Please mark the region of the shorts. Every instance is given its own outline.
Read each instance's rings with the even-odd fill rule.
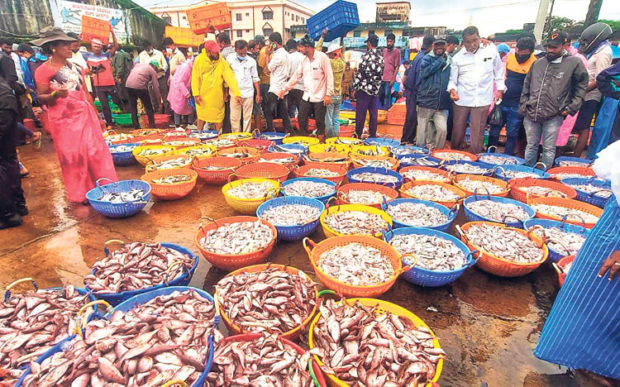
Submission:
[[[596,100],[589,100],[583,102],[580,109],[571,133],[578,133],[591,127],[594,116],[598,111],[600,104],[600,102]]]

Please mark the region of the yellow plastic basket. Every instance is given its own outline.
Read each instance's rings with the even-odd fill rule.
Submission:
[[[351,150],[351,146],[347,144],[329,143],[324,144],[317,144],[309,146],[308,153],[317,153],[332,152],[348,154]],[[330,140],[329,138],[326,142]]]
[[[325,218],[329,215],[340,212],[351,211],[360,211],[378,215],[387,222],[389,230],[393,224],[391,217],[385,212],[379,209],[369,206],[357,204],[344,204],[342,205],[328,206],[320,216],[320,222],[326,238],[349,235],[335,231],[326,225]],[[362,234],[376,237],[383,238],[383,234],[379,232],[374,235],[370,234]]]
[[[286,137],[282,139],[282,143],[285,144],[299,144],[307,146],[315,145],[320,143],[319,139],[315,137],[305,136],[289,136],[291,137]]]
[[[351,305],[358,301],[363,305],[367,307],[375,307],[375,312],[379,315],[389,312],[395,315],[409,319],[415,327],[424,327],[428,329],[433,337],[434,348],[441,349],[440,345],[435,335],[428,325],[421,319],[417,316],[404,308],[389,302],[372,298],[351,298],[343,301]],[[314,337],[314,328],[321,317],[320,311],[313,319],[309,329],[309,334],[308,341],[310,349],[315,348]],[[336,387],[347,387],[347,384],[333,375],[325,374],[328,379],[328,385]],[[439,380],[443,367],[444,360],[440,359],[437,364],[435,375],[431,381],[425,385],[430,386]],[[313,355],[319,366],[323,366],[323,362],[315,355]]]
[[[142,146],[138,146],[131,152],[135,158],[141,165],[145,166],[149,164],[153,158],[174,154],[175,150],[174,147],[162,145],[146,145]],[[139,154],[144,150],[148,150],[151,149],[163,149],[167,151],[162,154],[150,156],[143,156]]]
[[[173,154],[158,156],[151,158],[149,162],[145,168],[145,172],[148,173],[153,172],[157,170],[162,170],[158,166],[160,163],[171,160],[182,158],[184,163],[183,165],[175,168],[170,168],[167,170],[171,170],[185,168],[190,168],[192,160],[192,157],[185,155],[178,155],[175,150]]]
[[[232,132],[234,133],[230,133],[222,134],[218,137],[221,138],[226,138],[230,139],[234,141],[246,140],[251,139],[253,135],[251,133],[241,132]]]
[[[397,170],[399,166],[399,161],[395,158],[386,155],[376,156],[363,156],[358,154],[353,156],[352,159],[353,167],[356,168],[368,166],[372,166],[365,163],[376,161],[385,161],[385,160],[389,161],[390,167],[387,169]]]
[[[228,205],[236,211],[242,214],[251,215],[255,215],[257,209],[260,205],[267,200],[278,196],[280,189],[280,183],[276,180],[261,178],[250,178],[246,179],[241,179],[230,182],[222,187],[222,192]],[[239,198],[229,195],[228,192],[232,188],[245,183],[261,183],[264,182],[269,182],[273,185],[273,189],[268,191],[263,197],[247,199]]]
[[[180,155],[183,154],[191,155],[193,158],[202,159],[209,157],[213,157],[217,153],[217,149],[215,146],[207,144],[195,145],[197,146],[186,147],[182,149],[178,149],[175,153]],[[210,154],[193,155],[191,154],[196,151],[210,152]]]
[[[368,145],[352,145],[351,157],[353,158],[357,156],[389,156],[390,152],[388,148],[384,146]]]
[[[353,146],[354,145],[362,145],[364,141],[356,137],[332,137],[325,140],[326,144],[336,144]]]

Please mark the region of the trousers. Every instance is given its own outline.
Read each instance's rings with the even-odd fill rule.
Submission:
[[[337,137],[339,132],[339,128],[340,124],[339,119],[339,110],[342,99],[342,96],[332,96],[332,103],[326,107],[326,137]]]
[[[470,144],[469,148],[471,153],[477,154],[483,152],[484,142],[484,135],[489,109],[489,105],[478,107],[470,107],[453,104],[453,110],[454,114],[453,123],[453,131],[451,139],[451,148],[459,150],[468,148],[465,140],[465,136],[468,116],[470,121]]]
[[[110,108],[108,99],[108,95],[111,97],[113,102],[120,106],[122,106],[116,94],[114,86],[94,86],[95,93],[101,104],[102,109],[107,126],[108,125],[113,125],[112,113]]]
[[[307,101],[302,99],[299,109],[299,119],[300,131],[303,133],[309,133],[308,126],[308,120],[312,113],[316,123],[317,135],[325,135],[325,126],[326,108],[322,102],[313,102]]]
[[[230,120],[232,132],[237,132],[241,131],[250,133],[250,124],[252,113],[254,100],[251,96],[247,98],[242,98],[241,103],[237,102],[235,98],[230,99]]]
[[[527,144],[525,154],[526,165],[533,166],[538,162],[538,151],[542,136],[542,147],[543,149],[541,161],[546,168],[550,168],[553,164],[555,157],[556,148],[555,143],[563,120],[562,116],[558,115],[543,122],[536,122],[531,120],[525,116],[524,123],[527,140]]]
[[[356,123],[356,133],[359,139],[362,135],[367,114],[369,114],[369,131],[370,137],[376,137],[377,127],[378,101],[379,99],[377,95],[370,95],[361,90],[357,90],[355,95],[356,101],[356,113],[355,117]]]
[[[279,99],[277,95],[273,93],[269,92],[266,95],[267,103],[267,107],[264,113],[268,131],[272,132],[274,131],[273,120],[277,108],[277,113],[278,117],[282,119],[285,132],[290,134],[292,131],[290,120],[288,113],[288,109],[287,98]]]
[[[140,99],[146,112],[149,121],[149,125],[151,128],[155,128],[154,116],[154,112],[148,90],[144,89],[139,89],[127,88],[128,95],[129,101],[129,108],[131,115],[133,127],[136,129],[140,128],[140,124],[138,119],[137,110],[137,103],[138,99]]]
[[[8,110],[0,110],[0,218],[9,216],[15,213],[18,207],[25,206],[25,200],[21,184],[21,180],[19,164],[16,149],[17,124],[15,112]]]
[[[515,155],[515,148],[519,135],[520,128],[523,123],[523,117],[518,112],[518,107],[506,107],[502,106],[501,109],[503,117],[503,125],[491,125],[488,144],[490,146],[497,146],[499,142],[500,133],[502,126],[506,124],[506,132],[507,138],[504,153],[508,155]]]
[[[416,97],[414,93],[408,93],[406,101],[406,116],[405,123],[403,127],[403,133],[401,139],[401,143],[412,143],[416,134],[418,122],[417,123]]]
[[[444,148],[447,134],[447,110],[438,110],[417,106],[417,129],[416,146],[424,147],[430,143],[435,148]],[[431,136],[430,126],[431,119],[435,128],[435,134]]]

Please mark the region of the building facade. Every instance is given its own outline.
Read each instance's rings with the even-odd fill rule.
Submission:
[[[410,1],[396,1],[392,2],[376,2],[376,22],[380,23],[383,22],[408,22],[411,9],[411,5]]]
[[[307,19],[315,13],[310,9],[288,0],[259,0],[257,1],[232,1],[227,3],[231,13],[232,27],[229,31],[233,41],[239,39],[251,40],[257,35],[268,35],[273,32],[280,32],[285,41],[293,36],[290,28],[295,25],[305,24]],[[208,1],[201,1],[188,6],[157,6],[149,8],[152,13],[160,17],[173,26],[189,28],[189,24],[186,13],[186,9],[213,3]]]

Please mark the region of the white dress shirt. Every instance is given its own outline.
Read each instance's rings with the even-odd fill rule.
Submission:
[[[322,102],[325,96],[333,96],[334,92],[334,77],[330,61],[328,57],[325,53],[315,50],[312,61],[305,55],[300,65],[294,74],[290,79],[285,90],[290,90],[296,85],[299,80],[303,80],[304,88],[303,100],[314,103]]]
[[[168,65],[164,56],[162,52],[156,49],[153,49],[153,54],[148,54],[144,49],[138,56],[138,63],[148,64],[152,61],[157,61],[158,65],[157,73],[159,78],[163,77],[168,69]]]
[[[290,71],[289,76],[292,77],[295,73],[299,67],[302,61],[306,56],[298,51],[294,52],[289,54],[289,63]],[[292,89],[304,90],[303,79],[300,79],[297,83]]]
[[[456,105],[468,107],[480,107],[490,105],[494,99],[493,90],[494,82],[497,90],[501,91],[505,90],[504,76],[505,72],[503,64],[494,45],[488,45],[482,46],[474,53],[470,53],[465,49],[461,49],[452,59],[450,78],[447,88],[448,91],[455,89],[459,96],[459,100],[454,102]]]
[[[268,91],[277,95],[278,95],[280,91],[284,89],[290,76],[289,55],[284,47],[281,47],[274,52],[268,64],[268,69],[270,73],[270,86]]]
[[[241,94],[241,98],[253,98],[254,94],[254,82],[259,82],[259,80],[256,61],[248,55],[245,56],[245,60],[239,60],[236,53],[228,55],[227,60],[231,67],[235,75]]]

